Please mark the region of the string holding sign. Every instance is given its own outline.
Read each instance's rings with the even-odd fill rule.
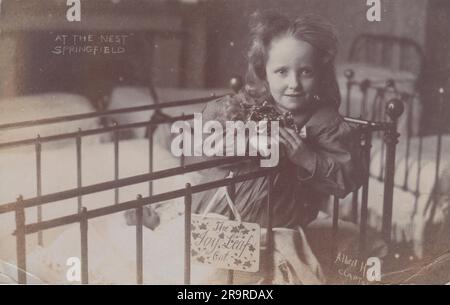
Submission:
[[[234,203],[228,193],[226,187],[221,187],[216,192],[206,208],[202,215],[193,214],[191,218],[191,259],[193,263],[210,265],[219,268],[251,272],[255,272],[259,271],[260,257],[260,243],[261,229],[259,224],[253,223],[242,222]],[[224,196],[236,219],[232,221],[221,215],[209,213],[214,203],[224,198]]]

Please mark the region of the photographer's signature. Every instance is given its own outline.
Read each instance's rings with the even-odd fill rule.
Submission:
[[[370,257],[365,261],[360,260],[349,256],[343,253],[338,253],[336,258],[334,264],[339,266],[338,273],[339,275],[347,280],[355,282],[359,284],[370,282],[377,282],[381,281],[381,260],[377,257]]]

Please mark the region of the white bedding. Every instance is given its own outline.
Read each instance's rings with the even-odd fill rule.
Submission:
[[[418,159],[417,155],[419,143],[419,139],[415,137],[410,141],[410,156],[407,167],[405,166],[406,144],[406,139],[401,138],[396,151],[395,174],[394,200],[392,220],[392,239],[397,242],[413,242],[414,253],[418,258],[423,257],[426,244],[434,240],[435,236],[427,235],[426,228],[427,222],[436,226],[446,226],[450,221],[445,204],[436,204],[435,216],[431,217],[429,204],[435,184],[436,162],[436,136],[428,136],[423,138],[423,147],[420,176],[418,176]],[[369,185],[369,198],[368,202],[369,216],[368,222],[370,227],[381,229],[383,209],[384,182],[380,182],[377,178],[370,178]],[[449,162],[447,156],[450,151],[450,136],[444,136],[442,140],[442,150],[441,161],[438,176],[443,181],[450,181],[448,177],[443,175],[449,175]],[[380,171],[381,153],[381,139],[375,137],[372,144],[372,154],[370,170],[373,176],[378,177]],[[344,215],[349,216],[351,204],[351,194],[343,202],[344,207],[341,211]],[[416,190],[417,179],[420,179],[419,188],[420,197],[416,198],[411,192]],[[408,192],[403,190],[406,167],[409,172],[407,182]]]
[[[19,193],[26,199],[36,195],[34,155],[26,151],[20,154],[15,151],[10,154],[3,152],[0,158],[0,203],[13,202]],[[47,194],[74,188],[76,187],[76,156],[73,147],[69,146],[63,149],[55,150],[44,150],[42,156],[42,182],[43,194]],[[83,154],[82,185],[88,185],[113,180],[114,176],[113,168],[113,146],[111,142],[83,147]],[[148,142],[144,138],[120,142],[119,165],[119,178],[148,173]],[[11,234],[14,228],[14,213],[0,215],[0,258],[12,258],[15,254],[15,242]],[[49,219],[77,212],[77,198],[48,204],[43,206],[43,220]],[[89,209],[114,204],[114,190],[83,196],[83,205]],[[154,171],[179,166],[179,161],[164,149],[154,145]],[[178,176],[155,181],[153,186],[155,194],[184,187],[189,177]],[[137,194],[141,194],[145,197],[148,193],[148,182],[120,188],[120,202],[136,199]],[[52,229],[44,234],[44,241],[48,242],[52,240],[60,233],[61,229]],[[36,222],[36,208],[27,209],[26,218],[28,223]],[[36,244],[36,239],[33,235],[28,237],[28,250],[33,249]]]
[[[136,284],[136,231],[134,226],[126,226],[122,212],[91,221],[89,227],[88,249],[89,253],[89,283],[94,284]],[[184,279],[184,217],[176,217],[165,222],[153,232],[144,227],[143,232],[143,260],[144,284],[182,284]],[[66,261],[71,257],[80,258],[80,243],[75,241],[79,241],[80,230],[78,225],[72,225],[52,243],[50,247],[44,248],[39,247],[28,256],[28,271],[46,283],[78,284],[78,281],[71,281],[66,274],[71,271]],[[207,283],[213,279],[214,269],[193,264],[192,269],[192,283]]]
[[[71,94],[50,93],[4,100],[0,104],[3,123],[38,119],[56,116],[92,112],[93,108],[85,98]],[[0,158],[0,203],[14,202],[20,193],[25,199],[36,196],[36,181],[34,144],[32,146],[1,150]],[[42,193],[47,194],[75,188],[77,184],[75,140],[71,139],[53,144],[43,143],[42,148]],[[100,142],[100,136],[90,136],[82,139],[82,186],[112,180],[114,176],[113,144]],[[136,139],[120,142],[119,165],[119,178],[148,173],[148,139]],[[39,134],[43,136],[76,131],[79,127],[85,130],[99,127],[97,118],[60,124],[56,129],[54,124],[2,132],[0,136],[0,142],[31,138]],[[14,213],[0,215],[0,260],[15,263],[15,239],[11,234],[15,228]],[[43,205],[43,220],[51,219],[77,212],[77,198]],[[122,88],[113,96],[116,102],[113,106],[117,108],[140,105],[153,102],[145,99],[148,92],[134,92],[128,88]],[[180,176],[154,181],[153,188],[155,194],[181,188],[196,178],[195,174]],[[156,142],[154,149],[154,171],[179,166],[179,161]],[[113,204],[114,200],[114,190],[83,196],[83,205],[90,209]],[[204,97],[205,91],[191,90],[178,91],[162,89],[163,101]],[[137,194],[148,195],[148,182],[120,188],[120,202],[136,199]],[[162,222],[166,222],[180,213],[182,199],[157,206],[157,211],[161,214]],[[52,244],[68,226],[44,231],[44,247]],[[167,112],[173,115],[181,114],[184,110],[188,113],[194,108],[201,112],[202,105],[172,108]],[[28,235],[27,240],[27,253],[38,252],[36,235]],[[36,207],[26,210],[26,223],[37,222]],[[145,120],[148,112],[126,119],[136,121]],[[102,222],[98,222],[100,228],[92,227],[92,240],[96,240],[96,231],[103,227]],[[137,93],[141,98],[132,105],[128,103]],[[126,235],[130,228],[124,228],[124,238],[129,241],[131,237]],[[173,92],[179,94],[173,98]],[[118,230],[121,225],[113,227]],[[118,215],[119,220],[124,216]]]
[[[400,137],[399,142],[396,147],[396,163],[395,184],[403,186],[406,167],[409,172],[407,183],[408,188],[415,190],[418,177],[417,173],[419,145],[419,137],[412,137],[410,141],[410,151],[409,155],[408,166],[405,166],[407,145],[406,137]],[[430,194],[434,184],[436,161],[437,135],[427,136],[422,138],[421,171],[419,190],[420,194]],[[372,143],[371,164],[370,170],[373,175],[378,176],[380,169],[380,164],[382,156],[380,152],[382,139],[378,138],[374,138]],[[441,155],[440,174],[448,165],[449,161],[447,157],[450,151],[450,135],[444,135],[442,138]]]

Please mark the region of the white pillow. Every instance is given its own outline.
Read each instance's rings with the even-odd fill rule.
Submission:
[[[155,100],[148,87],[140,87],[124,86],[114,88],[111,94],[110,100],[106,110],[109,110],[143,106],[155,104]],[[149,110],[147,111],[143,111],[123,113],[110,115],[106,118],[108,125],[112,125],[114,121],[121,125],[140,122],[149,121],[155,110]],[[144,138],[146,133],[146,127],[140,128],[124,129],[119,132],[119,134],[122,139],[129,138]],[[102,141],[113,141],[112,133],[103,134]]]
[[[79,95],[54,92],[56,93],[48,93],[8,98],[0,100],[0,121],[2,124],[25,121],[42,119],[62,116],[95,112],[95,108],[91,104],[87,98]],[[34,126],[25,128],[6,130],[0,130],[0,143],[27,139],[36,138],[38,134],[42,137],[72,132],[76,132],[80,128],[84,130],[99,128],[100,126],[98,118],[90,118],[81,120]],[[75,145],[75,139],[68,139],[50,142],[43,144],[43,148],[58,148],[70,145]],[[83,137],[83,143],[99,143],[100,136]],[[34,149],[34,145],[20,147],[20,151]]]

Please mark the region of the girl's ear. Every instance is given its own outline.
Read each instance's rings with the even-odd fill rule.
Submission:
[[[267,100],[268,96],[269,98],[271,94],[270,92],[270,88],[269,84],[267,80],[264,80],[263,83],[262,95],[266,97]]]
[[[323,66],[327,66],[330,63],[333,58],[333,56],[329,54],[325,54],[321,59],[321,63],[319,63]]]
[[[340,104],[340,92],[336,77],[334,68],[332,65],[328,65],[328,68],[321,71],[319,78],[317,89],[318,94],[321,98],[322,102],[329,103],[338,108]]]

